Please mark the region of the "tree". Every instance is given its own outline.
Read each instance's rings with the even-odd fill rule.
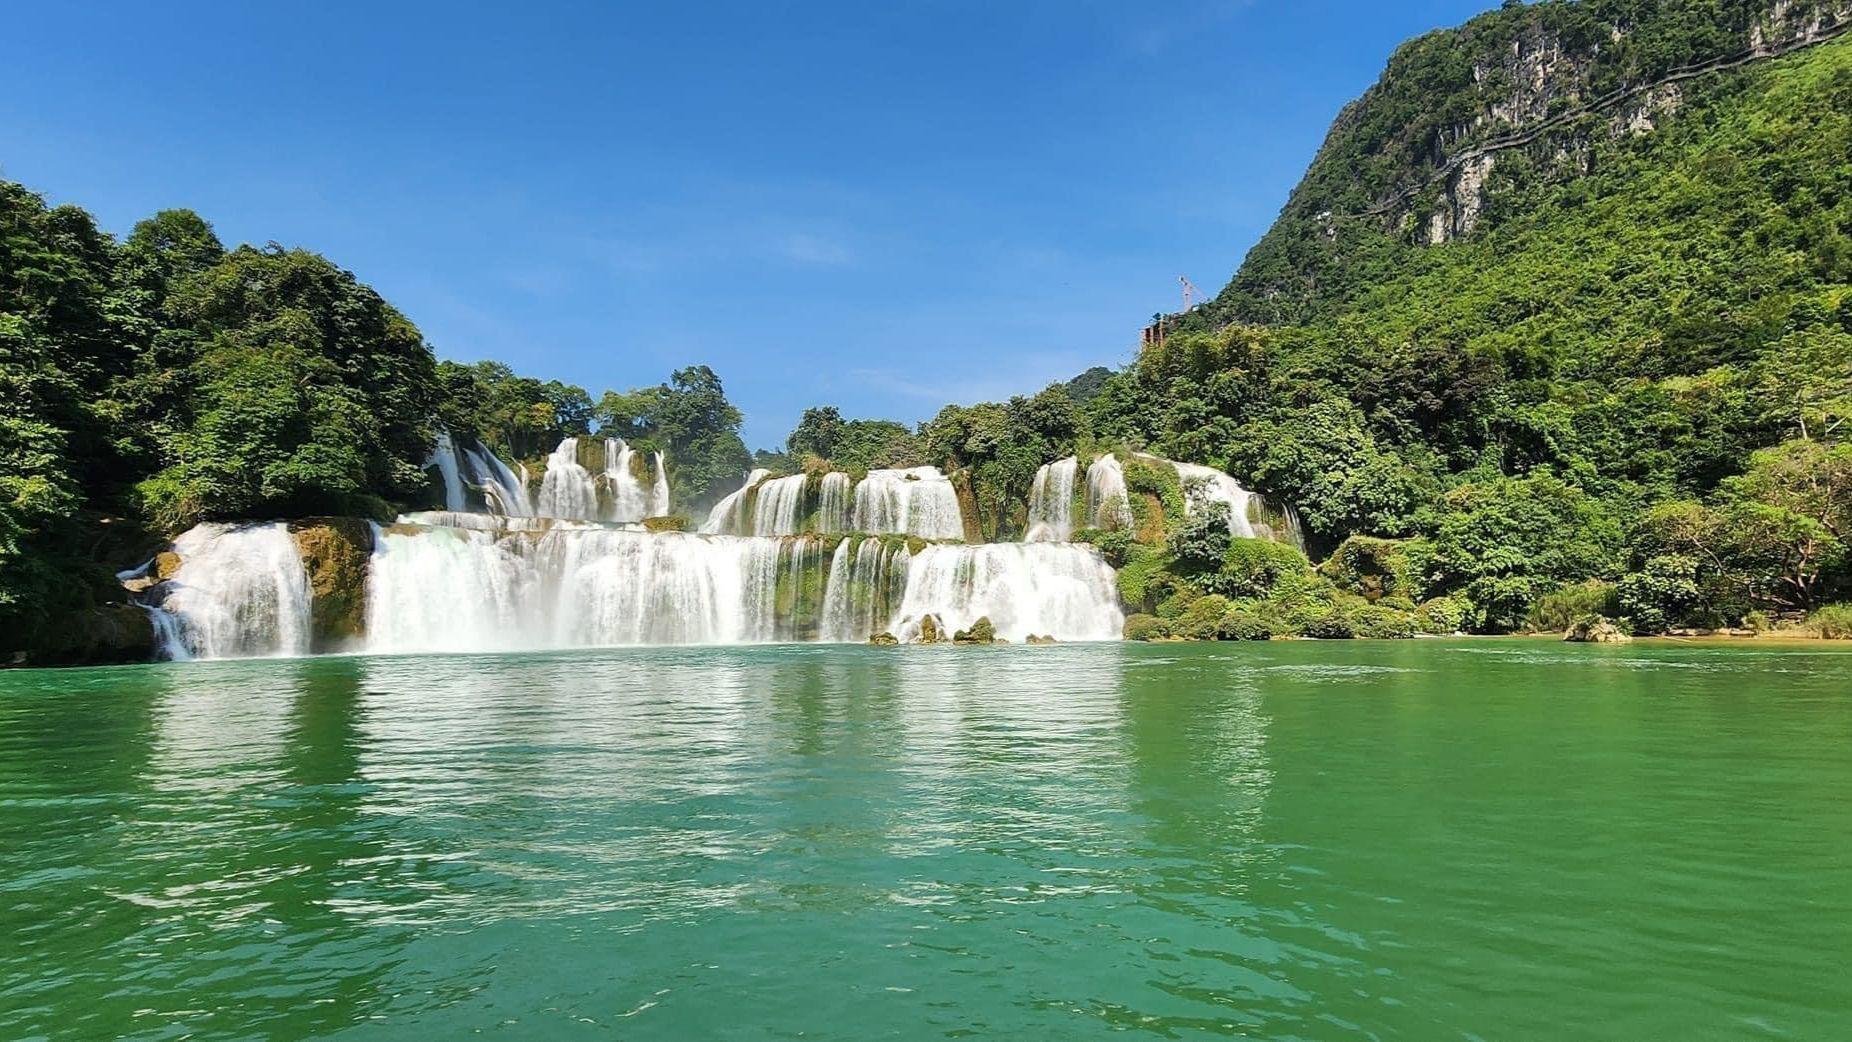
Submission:
[[[148,511],[163,527],[174,528],[205,518],[323,513],[383,514],[386,500],[415,497],[427,484],[421,467],[430,449],[437,390],[434,358],[416,328],[368,287],[317,254],[273,246],[263,250],[243,246],[212,267],[186,277],[175,287],[168,310],[198,340],[201,355],[192,368],[196,389],[179,429],[162,453],[166,465],[140,489]]]

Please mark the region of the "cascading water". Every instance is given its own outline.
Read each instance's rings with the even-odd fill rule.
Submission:
[[[610,505],[604,519],[616,522],[636,523],[651,515],[652,490],[646,489],[633,470],[635,453],[623,439],[606,439],[604,479],[610,495]]]
[[[1089,526],[1102,529],[1129,528],[1133,522],[1129,501],[1129,495],[1122,467],[1115,455],[1105,454],[1096,459],[1087,472],[1086,519]]]
[[[747,530],[750,519],[748,512],[754,487],[769,477],[771,471],[761,468],[750,471],[740,489],[721,499],[710,511],[709,517],[701,526],[700,531],[705,534],[737,534]]]
[[[820,639],[833,642],[859,642],[887,629],[904,593],[911,556],[906,546],[874,538],[844,539],[837,545],[829,570],[822,610]]]
[[[311,598],[308,580],[295,542],[284,523],[241,525],[201,524],[178,537],[172,547],[182,563],[163,589],[164,596],[155,610],[170,615],[170,625],[155,624],[165,657],[176,659],[306,655],[311,645]]]
[[[578,462],[578,438],[565,438],[548,458],[536,506],[538,515],[545,517],[582,520],[592,520],[598,518],[598,500],[596,483],[591,472]]]
[[[448,431],[439,430],[432,455],[425,464],[426,469],[438,468],[444,488],[446,509],[455,512],[466,512],[472,509],[471,490],[479,492],[483,506],[493,513],[518,517],[533,516],[535,511],[528,495],[525,474],[519,475],[480,444],[459,446]]]
[[[399,525],[377,531],[369,585],[367,646],[372,652],[499,651],[639,644],[725,644],[800,639],[814,635],[823,564],[822,548],[815,538],[763,539],[584,528],[508,534]]]
[[[913,535],[929,539],[955,540],[964,538],[964,523],[956,492],[950,480],[935,467],[870,470],[865,479],[855,486],[850,528],[857,532]]]
[[[1028,529],[1023,539],[1027,542],[1067,542],[1073,534],[1073,507],[1079,463],[1078,458],[1071,456],[1039,468],[1033,482],[1028,514]]]
[[[445,493],[445,504],[447,511],[460,512],[468,510],[468,502],[460,471],[457,450],[449,431],[439,429],[432,454],[425,464],[426,471],[436,466],[440,474]]]
[[[671,510],[671,493],[664,454],[660,450],[653,455],[655,474],[647,515],[651,517],[667,516]]]
[[[847,531],[850,518],[849,512],[852,481],[846,473],[832,472],[825,475],[822,480],[819,497],[818,528],[820,532],[831,533]]]
[[[904,593],[889,630],[904,641],[917,636],[923,618],[931,613],[949,630],[965,629],[981,617],[989,617],[998,637],[1019,642],[1031,635],[1049,635],[1065,641],[1112,640],[1119,639],[1124,622],[1113,570],[1094,548],[1076,544],[1036,544],[935,545],[926,547],[909,562]]]
[[[1141,454],[1141,458],[1168,465],[1175,469],[1183,488],[1186,511],[1192,516],[1216,504],[1226,507],[1230,533],[1236,537],[1269,539],[1305,548],[1296,513],[1290,506],[1277,510],[1277,517],[1270,520],[1265,500],[1258,494],[1244,487],[1235,478],[1220,470],[1200,465],[1167,460]]]
[[[766,481],[759,488],[753,510],[752,535],[764,537],[796,535],[804,518],[802,509],[808,476],[801,474]]]

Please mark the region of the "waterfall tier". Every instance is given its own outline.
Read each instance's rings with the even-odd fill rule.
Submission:
[[[871,470],[854,488],[850,527],[857,532],[912,535],[928,539],[956,540],[965,538],[964,522],[956,491],[949,479],[935,467]]]
[[[603,439],[601,461],[594,455],[595,471],[581,458],[585,447],[578,438],[565,438],[549,456],[535,510],[539,516],[560,519],[635,524],[649,517],[666,515],[671,508],[665,461],[661,453],[654,454],[647,468],[642,457],[622,439]]]
[[[1141,454],[1141,458],[1173,467],[1177,473],[1183,490],[1185,509],[1192,516],[1217,505],[1226,508],[1231,534],[1238,537],[1267,539],[1286,543],[1304,549],[1304,541],[1296,512],[1289,506],[1274,508],[1259,494],[1242,486],[1237,479],[1220,470],[1200,465],[1172,461]]]
[[[700,529],[707,535],[789,536],[805,533],[828,534],[849,531],[873,534],[905,535],[938,540],[964,539],[964,517],[952,482],[935,467],[872,470],[859,483],[837,471],[817,477],[801,474],[771,479],[767,470],[753,470],[741,488],[717,503]]]
[[[524,469],[518,473],[480,444],[458,445],[448,432],[439,430],[433,453],[425,466],[439,471],[444,488],[446,510],[457,513],[474,512],[481,510],[509,517],[530,517],[537,513],[528,493],[528,478]]]
[[[154,611],[170,618],[154,622],[165,656],[172,659],[290,656],[308,653],[311,633],[311,592],[300,552],[285,523],[239,525],[202,524],[179,536],[172,548],[182,563],[161,589],[163,596]]]
[[[1133,523],[1128,490],[1122,466],[1115,456],[1108,454],[1097,458],[1087,471],[1087,490],[1085,507],[1087,525],[1101,529],[1117,529],[1130,528]]]
[[[1067,542],[1074,531],[1074,506],[1079,459],[1071,456],[1039,468],[1033,482],[1028,510],[1028,525],[1024,542]]]

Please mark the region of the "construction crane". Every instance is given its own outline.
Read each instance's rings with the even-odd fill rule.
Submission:
[[[1178,280],[1182,288],[1183,310],[1186,313],[1192,310],[1196,300],[1206,299],[1203,295],[1186,276],[1179,275]]]

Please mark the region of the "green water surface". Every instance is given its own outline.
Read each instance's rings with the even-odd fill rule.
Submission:
[[[1842,1039],[1852,1037],[1852,654],[1821,647],[1584,647],[1508,641],[878,649],[822,646],[623,650],[532,656],[341,658],[0,673],[0,1038],[768,1039],[1202,1037],[1314,1039]]]

